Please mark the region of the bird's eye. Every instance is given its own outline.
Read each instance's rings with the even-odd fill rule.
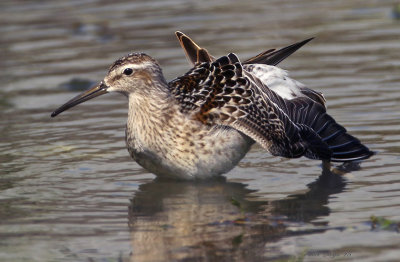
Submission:
[[[134,72],[133,71],[131,68],[127,68],[122,72],[126,75],[130,75]]]

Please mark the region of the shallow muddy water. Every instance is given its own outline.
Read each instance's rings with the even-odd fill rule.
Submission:
[[[259,0],[243,1],[86,1],[0,1],[0,16],[0,261],[295,261],[399,261],[400,183],[400,20],[395,19],[392,13],[394,1],[263,1]],[[217,57],[234,51],[243,59],[270,48],[281,47],[311,37],[316,38],[279,66],[291,72],[291,76],[326,95],[329,114],[378,154],[361,164],[336,168],[335,174],[322,171],[321,163],[303,158],[290,160],[270,156],[257,144],[234,170],[225,175],[226,180],[197,183],[158,180],[131,160],[125,147],[124,129],[127,113],[127,101],[123,96],[109,94],[81,105],[51,120],[50,113],[70,98],[103,78],[110,64],[119,57],[132,51],[143,51],[159,60],[169,80],[189,70],[189,66],[174,36],[176,29],[185,32]]]

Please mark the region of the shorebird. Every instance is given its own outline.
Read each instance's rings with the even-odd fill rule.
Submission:
[[[169,82],[165,80],[160,65],[155,59],[143,53],[131,53],[117,60],[113,63],[104,79],[96,86],[71,99],[52,113],[53,117],[68,109],[88,100],[109,92],[119,92],[128,97],[129,108],[126,129],[126,144],[131,157],[141,166],[160,177],[172,177],[184,179],[202,179],[220,175],[229,171],[244,157],[254,143],[258,143],[267,151],[274,156],[289,158],[305,157],[322,160],[326,163],[355,161],[369,158],[373,153],[357,139],[351,135],[326,112],[325,99],[323,95],[290,78],[287,72],[275,66],[280,62],[312,39],[308,39],[278,50],[271,49],[242,62],[233,52],[217,59],[181,32],[176,32],[179,41],[193,67],[186,73]]]

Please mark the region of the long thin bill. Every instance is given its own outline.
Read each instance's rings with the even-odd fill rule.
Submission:
[[[54,117],[66,110],[86,101],[106,93],[108,93],[107,88],[108,88],[102,81],[100,84],[95,86],[84,92],[83,92],[70,100],[60,107],[54,111],[51,115],[51,117]]]

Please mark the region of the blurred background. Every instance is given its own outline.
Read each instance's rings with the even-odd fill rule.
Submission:
[[[1,0],[0,6],[0,261],[332,261],[398,261],[399,257],[400,153],[400,10],[398,2],[382,0],[296,1],[277,0],[225,1],[162,0],[134,1],[117,0],[41,1]],[[203,183],[189,183],[158,180],[131,160],[125,147],[124,130],[127,113],[127,99],[117,94],[102,96],[51,119],[50,113],[77,93],[102,80],[113,61],[132,51],[144,52],[158,59],[168,80],[185,73],[190,67],[174,35],[175,30],[183,31],[217,57],[234,52],[244,59],[271,48],[279,48],[310,37],[316,38],[279,65],[290,72],[291,76],[326,96],[329,114],[378,154],[358,166],[336,167],[343,175],[323,173],[319,162],[303,158],[292,160],[271,157],[256,145],[239,166],[226,175],[226,180]]]

